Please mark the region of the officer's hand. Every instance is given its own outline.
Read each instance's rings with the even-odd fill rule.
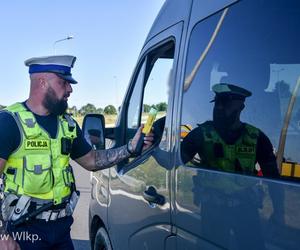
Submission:
[[[146,135],[145,134],[144,141],[143,150],[145,150],[151,147],[153,143],[154,139],[154,134],[151,132]],[[137,144],[142,132],[142,130],[144,126],[145,125],[141,125],[137,132],[136,133],[132,140],[132,146],[135,152],[136,146]]]
[[[2,237],[0,240],[0,249],[3,250],[21,250],[21,249],[18,243],[12,239],[9,235],[7,239],[4,238],[7,235],[3,234],[2,233],[3,239]]]

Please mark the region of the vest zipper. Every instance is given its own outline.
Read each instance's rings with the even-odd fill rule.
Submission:
[[[49,141],[50,145],[50,151],[51,155],[49,156],[50,158],[51,172],[52,189],[53,189],[54,185],[54,180],[53,165],[52,151],[51,148],[52,150],[51,143],[52,145],[51,141],[51,137]]]

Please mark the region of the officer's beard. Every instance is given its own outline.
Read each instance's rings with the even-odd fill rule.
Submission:
[[[62,99],[60,100],[58,99],[56,94],[52,87],[50,87],[49,86],[48,91],[45,96],[43,102],[44,107],[48,110],[50,114],[56,115],[60,115],[64,114],[68,107],[68,104],[66,100]]]

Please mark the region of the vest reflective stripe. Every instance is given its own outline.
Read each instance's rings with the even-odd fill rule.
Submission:
[[[57,137],[53,140],[46,131],[38,125],[33,114],[29,111],[20,103],[17,103],[5,109],[12,114],[16,121],[19,127],[21,135],[21,142],[19,148],[9,156],[4,169],[5,177],[5,192],[12,192],[20,195],[25,194],[32,197],[45,200],[53,200],[55,204],[60,204],[64,199],[70,195],[71,191],[71,186],[74,181],[71,169],[69,165],[70,156],[61,154],[61,142],[62,138],[66,138],[72,141],[76,138],[76,128],[70,131],[68,122],[61,116],[58,117],[58,124]]]
[[[256,128],[248,124],[245,124],[245,131],[233,145],[226,144],[213,127],[212,122],[206,122],[200,126],[203,132],[204,140],[202,147],[203,148],[203,152],[201,156],[201,161],[203,165],[217,169],[231,172],[235,172],[239,171],[245,173],[253,174],[255,169],[256,153],[256,149],[257,141],[259,134],[259,130]],[[216,151],[220,151],[220,156],[216,155]]]

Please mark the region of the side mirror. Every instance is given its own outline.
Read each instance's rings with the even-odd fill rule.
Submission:
[[[83,121],[83,126],[82,128],[83,134],[88,143],[94,148],[92,149],[105,149],[105,134],[104,136],[105,125],[104,116],[100,114],[86,114]]]

